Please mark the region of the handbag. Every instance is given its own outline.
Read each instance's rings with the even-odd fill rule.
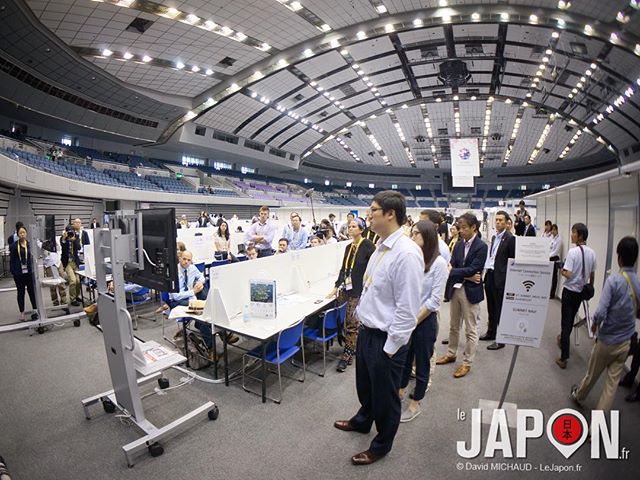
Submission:
[[[594,297],[595,292],[593,284],[589,283],[588,278],[586,275],[586,271],[584,251],[582,247],[583,246],[579,246],[582,256],[582,272],[585,277],[584,280],[585,283],[581,291],[581,297],[583,301],[587,301]]]

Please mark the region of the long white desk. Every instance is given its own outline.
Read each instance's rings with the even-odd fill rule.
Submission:
[[[220,322],[212,321],[213,328],[226,333],[231,332],[241,336],[259,341],[262,348],[262,357],[266,357],[266,349],[269,342],[283,331],[298,321],[326,308],[330,304],[334,302],[335,298],[326,298],[327,293],[333,288],[336,279],[335,274],[310,284],[308,292],[298,293],[291,293],[279,296],[277,300],[277,317],[272,319],[254,318],[244,321],[242,313],[237,314],[225,321]],[[169,319],[177,320],[181,318],[190,318],[203,321],[209,321],[207,314],[198,315],[186,313],[189,307],[179,306],[171,310]],[[225,379],[225,385],[229,386],[229,369],[227,335],[221,335],[223,342],[223,356]],[[262,402],[266,403],[266,362],[262,362]]]

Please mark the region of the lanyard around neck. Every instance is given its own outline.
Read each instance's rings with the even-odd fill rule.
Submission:
[[[17,243],[17,250],[20,261],[20,263],[25,264],[28,257],[28,244],[25,242],[24,246],[22,246],[19,240]],[[21,254],[21,247],[24,251],[25,255],[24,260]]]
[[[361,238],[357,244],[354,241],[351,245],[348,253],[344,263],[344,267],[346,271],[350,274],[352,272],[359,247],[362,242],[363,238]],[[351,261],[349,266],[349,260]]]

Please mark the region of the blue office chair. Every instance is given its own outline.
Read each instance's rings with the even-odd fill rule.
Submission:
[[[244,390],[257,395],[262,395],[246,387],[245,380],[245,376],[261,381],[267,380],[244,374],[247,366],[246,357],[277,366],[277,371],[279,386],[279,399],[268,397],[274,402],[280,404],[282,399],[282,376],[281,365],[290,359],[292,359],[297,352],[302,351],[302,378],[297,378],[289,377],[304,383],[305,377],[305,361],[304,348],[302,348],[302,336],[304,324],[304,319],[301,319],[291,326],[279,333],[276,341],[272,342],[267,345],[265,358],[262,358],[262,345],[257,347],[243,355],[242,362],[242,386]]]
[[[337,307],[339,311],[339,328],[343,328],[346,317],[348,302],[349,301],[347,301]]]
[[[150,302],[152,299],[149,287],[144,287],[137,292],[125,292],[127,307],[132,307],[133,313],[132,318],[134,331],[138,329],[138,317],[143,318],[137,314],[136,310],[136,306],[145,304]],[[155,317],[149,317],[154,321],[155,321]]]
[[[322,351],[323,367],[322,372],[314,372],[310,367],[309,370],[324,378],[326,371],[326,352],[334,339],[337,338],[340,326],[339,308],[333,308],[323,312],[323,318],[321,328],[308,327],[303,330],[303,337],[314,342],[318,342],[322,344]]]
[[[201,272],[199,273],[205,273],[205,262],[200,262],[202,263],[195,264],[196,268]]]

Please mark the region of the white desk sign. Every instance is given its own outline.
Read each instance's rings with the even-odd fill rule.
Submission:
[[[526,264],[510,259],[507,273],[505,290],[502,310],[496,338],[497,343],[534,347],[539,348],[547,313],[553,268],[553,262],[548,261],[544,264]]]
[[[550,239],[542,237],[534,237],[516,236],[516,247],[515,258],[518,263],[541,263],[545,264],[549,261],[550,245]]]

